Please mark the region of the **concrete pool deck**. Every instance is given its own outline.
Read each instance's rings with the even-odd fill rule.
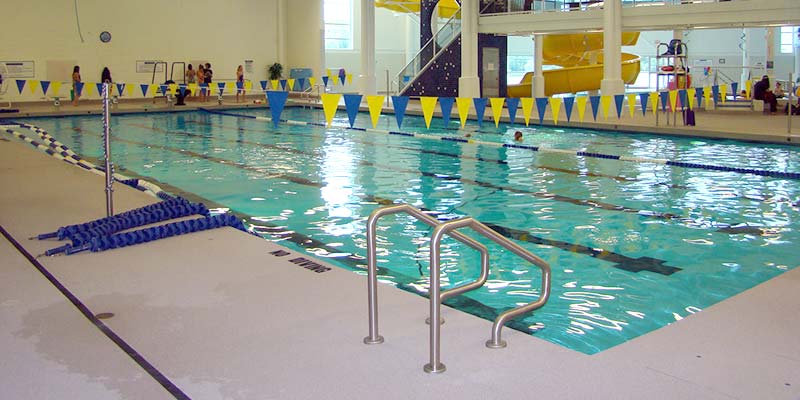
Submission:
[[[800,399],[800,319],[800,269],[795,269],[675,323],[590,357],[507,328],[502,331],[510,346],[498,351],[484,347],[492,323],[445,307],[447,321],[442,330],[442,359],[448,370],[440,375],[425,374],[421,368],[428,360],[427,299],[380,284],[380,331],[387,342],[369,347],[361,342],[367,331],[365,277],[336,267],[319,274],[287,261],[294,257],[311,257],[227,227],[111,251],[27,260],[54,245],[26,238],[61,226],[105,216],[103,177],[60,162],[7,135],[0,145],[0,222],[10,239],[0,239],[0,343],[5,360],[0,367],[0,387],[5,398],[155,399],[159,398],[232,399],[345,399],[378,397],[382,399],[435,398],[480,399],[530,397],[590,399]],[[157,201],[153,198],[122,185],[115,185],[115,207],[118,212]],[[113,318],[96,320],[94,314],[113,313]],[[38,262],[51,280],[35,269]]]

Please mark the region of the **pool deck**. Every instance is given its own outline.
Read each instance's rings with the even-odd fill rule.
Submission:
[[[595,355],[585,355],[510,329],[502,330],[509,347],[497,351],[485,348],[492,323],[445,307],[441,354],[448,371],[429,375],[421,369],[428,359],[427,299],[380,284],[380,332],[387,340],[381,345],[363,345],[367,324],[365,277],[339,268],[316,274],[287,260],[297,257],[312,258],[289,249],[290,256],[275,255],[283,246],[226,227],[105,252],[28,259],[53,246],[53,242],[26,239],[57,227],[105,216],[104,178],[58,161],[5,134],[0,144],[0,225],[8,236],[0,241],[0,339],[4,362],[0,364],[0,390],[3,398],[159,399],[164,398],[225,399],[395,399],[422,398],[484,399],[505,398],[627,399],[800,399],[800,290],[800,267],[675,323]],[[115,210],[122,211],[157,201],[153,197],[122,185],[115,185]],[[778,131],[786,117],[756,115],[753,135]],[[727,117],[718,119],[742,130],[746,123]],[[89,113],[96,105],[79,106],[77,112]],[[108,320],[93,317],[98,313],[114,313]],[[715,120],[708,115],[697,122]]]

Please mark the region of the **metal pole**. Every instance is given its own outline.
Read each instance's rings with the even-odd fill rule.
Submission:
[[[102,94],[103,100],[103,133],[104,145],[105,167],[105,180],[106,206],[107,216],[111,216],[114,215],[113,208],[113,167],[111,162],[110,139],[110,116],[109,97],[110,83],[103,83],[103,90]]]
[[[791,137],[792,107],[792,98],[794,94],[795,89],[795,85],[793,81],[793,74],[789,72],[788,92],[787,115],[788,125],[787,130],[787,134]]]
[[[391,92],[390,81],[390,72],[387,68],[386,73],[386,106],[389,107],[390,103]]]

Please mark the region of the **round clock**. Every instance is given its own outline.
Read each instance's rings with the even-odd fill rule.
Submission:
[[[100,39],[102,41],[100,42],[107,43],[111,41],[111,33],[107,31],[103,31],[100,35]]]

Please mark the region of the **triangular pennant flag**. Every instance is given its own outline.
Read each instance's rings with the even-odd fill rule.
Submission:
[[[720,90],[720,86],[718,85],[713,85],[711,89],[712,89],[713,99],[714,103],[716,104],[719,98]]]
[[[305,89],[306,78],[299,78],[298,77],[297,82],[299,86],[299,91],[304,91]]]
[[[560,109],[560,107],[562,102],[561,98],[557,97],[551,97],[550,99],[549,97],[549,102],[552,112],[552,117],[554,122],[557,126]]]
[[[486,106],[489,100],[485,98],[473,98],[473,102],[476,112],[477,120],[479,127],[482,127],[485,111]]]
[[[586,110],[587,98],[586,96],[581,96],[576,98],[576,104],[578,108],[579,121],[582,122],[584,121],[585,111]]]
[[[687,90],[685,89],[679,89],[678,92],[679,106],[682,108],[687,108],[687,105],[688,106],[687,97]],[[689,109],[690,108],[692,107],[688,107]]]
[[[540,126],[543,122],[544,117],[546,110],[546,109],[548,102],[548,98],[544,97],[542,98],[535,98],[536,105],[539,118],[539,120]]]
[[[713,87],[710,91],[708,87],[706,87],[699,91],[699,93],[702,93],[705,103],[706,108],[708,108],[712,100],[711,97],[712,97],[713,89]]]
[[[96,86],[98,95],[102,96],[103,94],[103,90],[104,84],[102,83],[96,83],[95,86]],[[108,93],[108,94],[110,98],[110,93]]]
[[[323,105],[323,109],[326,121],[328,127],[330,127],[334,116],[338,107],[338,104],[341,98],[341,94],[321,93],[321,98]]]
[[[672,89],[674,90],[669,90],[669,100],[670,110],[674,112],[677,110],[677,102],[678,94],[677,90]]]
[[[76,95],[81,95],[82,92],[85,85],[83,82],[76,82],[74,83]]]
[[[46,81],[42,80],[40,83],[43,94],[46,95],[50,85],[50,81]]]
[[[347,74],[344,69],[340,69],[339,72],[338,77],[339,82],[341,82],[343,86],[344,85]]]
[[[490,98],[490,106],[492,110],[493,118],[496,128],[499,127],[499,124],[502,112],[505,99],[503,98]]]
[[[219,94],[223,94],[226,87],[226,84],[223,82],[218,82],[217,84],[217,88],[219,92]]]
[[[328,67],[326,70],[326,75],[324,76],[330,77],[331,75],[331,71]]]
[[[312,77],[309,77],[308,80],[310,87],[312,87],[314,86],[316,82],[316,78]]]
[[[286,101],[288,97],[288,92],[278,91],[268,91],[266,95],[269,105],[271,113],[272,120],[274,128],[277,128],[280,121],[280,117],[284,108]]]
[[[53,81],[51,86],[52,86],[53,95],[56,96],[59,94],[59,91],[62,85],[62,82],[58,81]]]
[[[225,86],[226,90],[227,90],[230,92],[236,91],[237,87],[238,83],[239,84],[238,80],[237,82],[229,81],[230,82],[226,82]]]
[[[185,95],[187,88],[185,84],[180,84],[178,88],[178,90],[180,94],[181,97],[185,96]]]
[[[622,118],[621,117],[621,113],[623,104],[624,97],[626,97],[622,94],[616,94],[618,95],[614,95],[614,102],[615,102],[618,119]]]
[[[719,85],[720,98],[721,98],[723,104],[727,103],[726,102],[727,90],[728,88],[726,84],[723,84]]]
[[[529,127],[530,119],[532,114],[534,99],[530,97],[525,97],[520,99],[522,106],[524,121],[525,125]]]
[[[362,99],[362,95],[358,94],[344,94],[344,98],[346,110],[348,117],[349,122],[351,129],[354,125],[354,123],[359,111],[360,104]]]
[[[662,107],[662,111],[666,112],[669,99],[669,92],[667,91],[661,91],[663,92],[659,92],[660,99]]]
[[[16,82],[18,88],[19,94],[21,94],[26,83],[26,80],[21,80],[17,79]]]
[[[279,82],[282,90],[286,90],[287,86],[287,82],[289,82],[285,79],[281,79]]]
[[[651,92],[649,95],[650,102],[649,103],[654,115],[657,115],[659,94],[658,92]]]
[[[340,81],[338,77],[339,76],[334,75],[330,77],[331,84],[332,86],[336,86],[339,82]]]
[[[575,97],[571,96],[572,97],[567,97],[563,98],[564,105],[565,107],[565,111],[566,117],[568,122],[570,122],[574,103],[575,99]]]
[[[322,79],[325,87],[327,87],[329,81],[329,77],[327,76],[323,76]]]
[[[420,98],[420,102],[426,126],[429,129],[436,103],[438,98],[436,97],[422,96]]]
[[[288,79],[287,78],[287,82],[288,90],[290,91],[294,90],[295,79],[290,79],[292,78]]]
[[[687,88],[688,101],[689,109],[694,109],[695,105],[695,98],[697,95],[697,90],[694,88],[689,88],[688,90]]]
[[[266,91],[267,89],[267,82],[266,80],[262,80],[258,83],[260,83],[262,90]]]
[[[122,96],[126,85],[123,83],[118,83],[117,85],[116,83],[117,90],[119,95]]]
[[[635,112],[636,100],[636,94],[631,93],[626,96],[629,110],[630,118],[634,117]]]
[[[28,87],[30,90],[32,95],[33,94],[34,94],[36,90],[40,85],[38,80],[28,80]]]
[[[443,125],[446,129],[449,124],[453,105],[456,99],[452,97],[440,97],[439,100],[440,107],[443,123]]]
[[[278,90],[280,86],[280,81],[276,79],[270,81],[272,90]]]
[[[607,120],[609,115],[610,105],[612,101],[612,97],[608,95],[601,95],[601,108],[603,112],[604,119]]]
[[[192,96],[197,95],[199,88],[198,84],[194,83],[190,83],[192,84],[188,84],[187,86]]]
[[[348,84],[351,84],[352,82],[352,75],[353,74],[350,73],[346,74],[346,80]]]
[[[244,82],[244,89],[249,91],[250,90],[252,89],[252,81],[247,80],[247,81]]]
[[[173,83],[168,85],[170,94],[174,95],[173,96],[177,93],[178,87],[178,85]]]
[[[732,82],[731,85],[731,89],[733,97],[735,100],[738,93],[738,82]]]
[[[597,120],[597,116],[599,109],[600,100],[600,96],[594,95],[596,96],[590,96],[589,98],[592,110],[593,117],[595,121]]]
[[[401,128],[403,119],[404,117],[409,100],[409,96],[391,96],[392,102],[395,113],[395,117],[397,122],[398,128]]]
[[[456,98],[457,110],[459,115],[461,128],[465,126],[466,121],[468,117],[470,106],[473,101],[469,98],[460,97]]]
[[[386,96],[380,95],[369,95],[366,96],[373,128],[376,128],[382,110],[382,106]]]
[[[202,83],[198,86],[200,86],[200,90],[201,94],[203,94],[208,93],[209,95],[213,94],[212,91],[214,85],[210,85],[206,83]]]
[[[520,100],[519,98],[507,98],[506,101],[510,122],[512,124],[516,123],[515,122],[516,115]]]
[[[134,86],[136,85],[132,84],[125,84],[125,88],[127,93],[127,96],[132,97],[135,89]]]
[[[642,110],[643,117],[644,116],[646,116],[647,106],[650,94],[645,92],[646,93],[640,93],[639,95],[639,99]]]
[[[746,82],[745,80],[745,90],[747,98],[750,98],[750,95],[752,87],[752,82],[751,80],[747,80]]]
[[[147,93],[150,87],[150,85],[146,84],[140,84],[140,88],[142,93],[142,96],[145,97],[147,96]]]

